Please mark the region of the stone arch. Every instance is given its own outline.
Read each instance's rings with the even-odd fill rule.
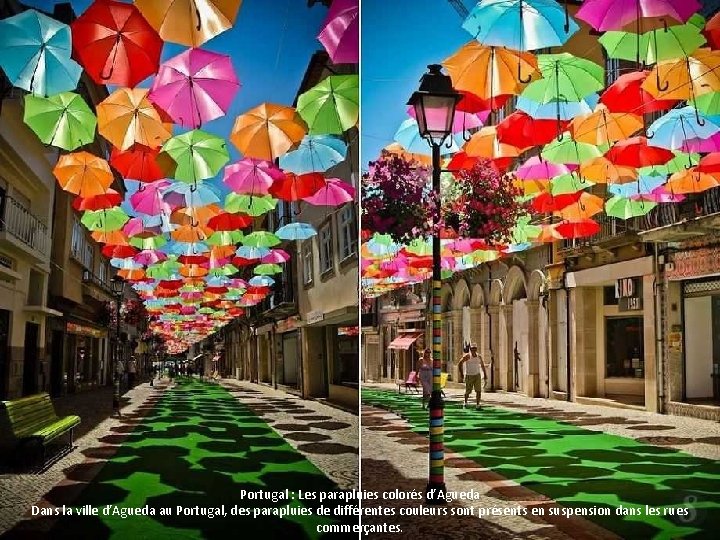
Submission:
[[[481,284],[474,284],[472,288],[470,301],[470,305],[472,308],[483,307],[485,304],[485,293]]]
[[[537,269],[532,271],[527,284],[527,298],[530,300],[539,300],[546,279],[544,274],[541,270],[537,270]]]
[[[452,287],[448,284],[444,284],[441,289],[441,313],[444,313],[450,311],[452,303],[453,295]]]
[[[500,305],[503,300],[503,292],[502,281],[499,279],[493,279],[490,285],[490,294],[489,305]]]
[[[522,268],[518,266],[512,266],[506,275],[503,290],[503,299],[506,304],[511,304],[514,300],[522,298],[527,296],[527,292],[526,279]]]
[[[460,279],[455,286],[453,292],[452,309],[460,309],[471,304],[471,297],[468,285],[465,279]]]

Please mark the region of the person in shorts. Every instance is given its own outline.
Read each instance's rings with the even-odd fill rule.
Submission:
[[[487,378],[487,374],[485,366],[481,356],[477,352],[477,344],[471,342],[469,352],[464,354],[459,363],[458,367],[461,371],[464,365],[465,369],[465,386],[464,407],[467,407],[468,398],[474,389],[476,396],[476,409],[480,409],[481,393],[484,382]]]

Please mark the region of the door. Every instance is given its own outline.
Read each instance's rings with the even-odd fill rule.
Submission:
[[[64,332],[56,330],[52,332],[51,356],[50,377],[50,390],[51,396],[56,397],[62,395],[63,387],[64,344]]]
[[[32,323],[26,323],[25,328],[24,354],[23,373],[23,396],[34,394],[38,392],[38,368],[39,364],[38,351],[38,343],[39,325]]]
[[[528,363],[529,356],[528,327],[528,316],[527,299],[523,298],[513,301],[513,325],[512,362],[509,368],[513,370],[513,376],[514,386],[509,390],[525,392],[527,390],[525,382],[527,378],[525,375],[529,370]]]
[[[713,323],[711,313],[711,296],[686,298],[684,308],[686,340],[685,360],[686,382],[686,397],[690,399],[695,398],[710,398],[713,394],[712,376],[713,362],[713,347],[708,345],[713,343]]]
[[[9,355],[9,348],[10,318],[11,312],[6,310],[0,310],[0,399],[7,399],[7,390]]]
[[[283,335],[283,343],[282,350],[283,358],[284,384],[290,386],[296,387],[297,385],[298,354],[297,339],[297,332],[291,332]]]

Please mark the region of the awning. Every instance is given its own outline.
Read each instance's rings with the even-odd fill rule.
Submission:
[[[396,338],[388,345],[387,349],[407,350],[411,347],[416,340],[424,334],[424,332],[413,332],[404,334]]]

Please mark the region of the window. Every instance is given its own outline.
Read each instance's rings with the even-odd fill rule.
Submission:
[[[71,243],[71,255],[75,260],[79,262],[87,269],[92,271],[93,267],[93,246],[88,240],[83,226],[77,216],[73,216],[73,221]]]
[[[303,283],[306,285],[313,283],[313,246],[311,239],[302,243],[302,248],[303,279]]]
[[[347,204],[340,212],[338,218],[338,231],[340,246],[339,245],[341,260],[344,260],[357,252],[357,231],[355,225],[355,209],[353,204]]]
[[[320,229],[319,235],[320,263],[320,270],[321,274],[325,273],[333,268],[333,244],[331,223],[328,223]]]
[[[621,318],[605,318],[606,332],[606,369],[607,377],[621,377],[644,378],[644,360],[643,317],[623,317]]]
[[[99,272],[98,277],[100,282],[104,284],[107,284],[108,280],[108,265],[106,261],[101,261],[100,265],[99,266]]]

